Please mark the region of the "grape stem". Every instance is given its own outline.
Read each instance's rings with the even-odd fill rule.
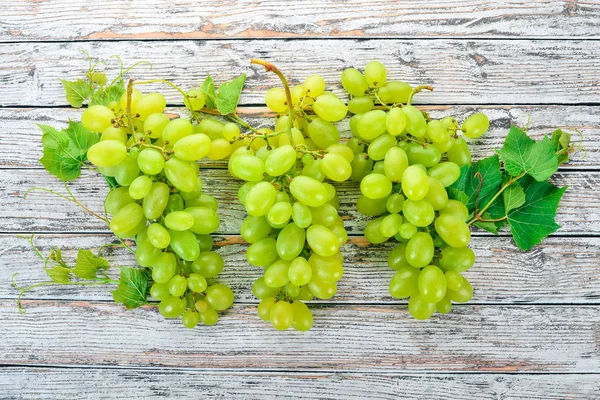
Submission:
[[[481,210],[477,210],[477,206],[476,208],[475,215],[472,220],[468,222],[469,226],[478,221],[487,222],[498,222],[503,220],[507,218],[507,216],[497,220],[491,220],[483,219],[482,215],[505,190],[511,185],[526,175],[526,171],[517,176],[512,178],[503,185],[499,190]],[[480,189],[482,184],[482,178],[480,181]]]
[[[294,146],[294,141],[291,130],[292,130],[294,117],[294,108],[293,106],[290,88],[287,80],[284,75],[276,66],[271,63],[261,59],[253,58],[249,61],[253,64],[262,65],[266,71],[270,71],[276,74],[280,79],[283,85],[286,96],[286,100],[288,105],[288,121],[287,132],[291,145]]]
[[[411,105],[411,103],[413,96],[423,90],[427,90],[432,91],[434,90],[434,87],[429,85],[421,85],[414,88],[409,95],[407,101],[407,105]]]

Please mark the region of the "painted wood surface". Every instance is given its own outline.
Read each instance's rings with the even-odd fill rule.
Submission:
[[[477,237],[472,238],[471,246],[478,257],[475,266],[465,274],[474,288],[473,304],[598,304],[600,297],[600,269],[597,264],[600,257],[600,237],[569,238],[566,245],[564,237],[550,237],[530,252],[519,252],[509,237]],[[345,256],[344,277],[338,284],[338,290],[335,297],[323,303],[333,303],[341,306],[347,304],[382,304],[391,305],[406,304],[406,300],[395,300],[390,297],[387,285],[394,273],[387,265],[387,255],[395,244],[370,245],[360,236],[354,236],[342,249]],[[0,238],[0,248],[3,252],[0,258],[0,299],[12,300],[15,306],[18,292],[11,284],[11,277],[16,272],[15,282],[23,287],[48,281],[42,262],[36,255],[27,241],[10,234],[2,234]],[[233,288],[236,296],[236,303],[256,305],[258,301],[251,293],[252,282],[261,276],[262,270],[247,264],[244,253],[247,247],[239,236],[215,236],[215,250],[223,256],[226,266],[217,279]],[[111,234],[85,234],[47,234],[35,236],[34,242],[45,255],[54,247],[60,247],[65,260],[72,266],[79,248],[96,249],[111,242],[119,243]],[[112,301],[111,291],[115,286],[86,287],[76,286],[66,287],[58,285],[39,288],[27,293],[23,298],[30,300],[101,301]],[[132,254],[121,248],[103,249],[102,253],[114,266],[135,266],[135,260]],[[118,272],[111,271],[110,275],[118,278]]]
[[[542,0],[534,2],[523,0],[500,2],[491,0],[434,2],[423,0],[372,2],[366,3],[360,0],[340,1],[335,0],[290,2],[275,0],[260,1],[252,0],[222,2],[213,0],[165,2],[157,0],[131,1],[108,0],[100,3],[82,3],[76,0],[50,0],[20,1],[2,0],[0,4],[0,41],[56,40],[151,39],[275,38],[332,37],[462,37],[466,36],[494,38],[501,37],[587,37],[598,38],[597,22],[600,17],[600,3],[593,0]]]
[[[555,374],[529,375],[480,374],[476,375],[454,374],[433,375],[429,374],[310,372],[256,372],[149,369],[51,368],[34,368],[8,367],[0,370],[0,389],[5,400],[17,400],[28,398],[57,400],[78,398],[115,399],[115,392],[128,399],[162,399],[211,398],[246,399],[255,397],[259,391],[262,399],[285,395],[285,399],[325,399],[342,398],[348,400],[362,400],[366,398],[375,398],[383,400],[437,398],[450,398],[458,400],[484,399],[531,400],[593,399],[598,397],[600,390],[596,374],[561,375]]]
[[[315,73],[321,74],[336,93],[342,94],[339,78],[343,69],[352,66],[361,68],[375,57],[387,66],[389,79],[404,80],[411,84],[430,84],[436,88],[433,92],[420,94],[415,101],[420,104],[597,104],[600,81],[600,41],[572,40],[567,41],[545,40],[323,40],[242,40],[152,42],[18,43],[0,45],[2,56],[0,106],[53,106],[66,104],[60,79],[75,79],[87,72],[88,62],[81,49],[99,59],[107,60],[115,54],[122,56],[126,66],[140,60],[151,60],[154,68],[138,67],[132,75],[138,79],[162,77],[184,88],[200,85],[209,72],[216,76],[217,83],[245,73],[249,76],[242,99],[241,104],[264,104],[264,94],[268,88],[278,84],[277,78],[248,62],[254,57],[268,59],[290,75],[292,82],[296,83]],[[173,89],[165,91],[169,102],[182,104],[181,96]],[[110,69],[116,74],[118,64],[114,60]],[[150,86],[148,90],[159,88]]]

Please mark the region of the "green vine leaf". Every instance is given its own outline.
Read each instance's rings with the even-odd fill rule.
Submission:
[[[66,94],[66,99],[71,106],[75,108],[80,108],[83,104],[92,94],[94,90],[91,82],[81,79],[77,79],[79,80],[73,81],[61,80]]]
[[[557,155],[557,161],[559,165],[565,163],[569,160],[569,154],[571,138],[570,134],[561,130],[562,129],[557,129],[552,133],[552,137],[551,141]]]
[[[97,278],[97,272],[100,268],[105,269],[110,267],[109,262],[105,259],[95,255],[92,251],[83,249],[79,249],[76,261],[75,267],[72,272],[77,276],[83,279],[91,280]]]
[[[120,282],[116,290],[112,291],[114,300],[117,303],[123,304],[126,308],[131,309],[139,307],[147,303],[147,299],[149,275],[148,269],[142,268],[138,268],[120,267]]]
[[[80,174],[81,167],[87,159],[87,150],[100,139],[98,135],[86,129],[79,123],[70,121],[68,128],[59,131],[52,127],[45,125],[38,125],[42,131],[43,156],[40,160],[41,163],[49,173],[64,181],[70,181],[76,179]]]
[[[109,103],[113,101],[119,101],[126,90],[124,81],[121,79],[110,86],[105,88],[100,88],[93,93],[90,100],[89,105],[101,105],[108,106]]]
[[[526,199],[525,193],[522,187],[519,182],[515,182],[508,187],[502,194],[503,198],[505,213],[508,214],[512,210],[516,208],[520,207],[525,203]]]
[[[525,193],[526,199],[523,205],[515,209],[508,213],[508,220],[515,242],[520,249],[524,250],[528,250],[561,227],[555,221],[556,212],[560,201],[567,187],[559,188],[548,182],[536,182],[532,177],[524,177],[520,182]]]
[[[476,204],[485,205],[498,190],[502,182],[502,178],[498,156],[491,156],[469,166],[462,167],[460,177],[454,184],[447,188],[449,198],[463,202],[467,207],[470,213],[474,213]],[[481,183],[481,190],[478,189]]]
[[[213,78],[209,74],[205,79],[201,87],[202,92],[205,94],[205,104],[207,108],[212,110],[216,108],[216,96]]]
[[[50,268],[45,269],[45,271],[52,281],[64,284],[68,284],[70,281],[70,274],[72,271],[71,269],[60,265]]]
[[[236,78],[219,86],[216,97],[216,109],[223,115],[235,113],[247,75],[243,74]]]
[[[503,161],[506,171],[512,176],[518,176],[525,173],[531,176],[539,182],[548,180],[558,169],[558,163],[555,149],[550,139],[546,137],[537,142],[529,137],[524,131],[513,125],[510,129],[502,149],[496,151]]]

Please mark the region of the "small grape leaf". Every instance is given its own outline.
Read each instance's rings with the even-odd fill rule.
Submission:
[[[69,276],[72,271],[71,269],[60,265],[50,268],[45,269],[45,271],[52,281],[64,284],[70,283],[70,278]]]
[[[101,105],[108,106],[109,103],[113,101],[120,101],[121,97],[125,92],[125,82],[121,79],[112,85],[105,88],[96,90],[92,95],[90,100],[89,105]]]
[[[82,79],[77,79],[79,80],[73,81],[61,80],[66,94],[66,99],[71,106],[76,108],[80,108],[82,106],[83,102],[87,100],[93,92],[93,87],[90,81],[86,81]]]
[[[77,256],[75,268],[73,269],[73,273],[80,278],[89,280],[97,278],[97,272],[99,268],[105,269],[111,266],[110,265],[109,262],[105,259],[95,255],[89,250],[80,249]]]
[[[216,109],[223,115],[227,115],[235,112],[239,101],[246,78],[246,74],[241,74],[241,75],[228,82],[223,83],[219,86],[216,97]]]
[[[205,104],[208,109],[215,109],[216,96],[213,78],[208,74],[201,87],[202,92],[205,94]]]
[[[506,188],[502,194],[503,198],[505,213],[508,214],[512,210],[522,206],[525,202],[526,198],[524,191],[519,182],[514,182]]]
[[[69,125],[66,129],[59,131],[52,127],[45,125],[38,125],[43,133],[42,139],[43,149],[43,155],[40,161],[47,171],[53,175],[64,181],[70,181],[78,177],[82,166],[87,158],[87,150],[100,139],[98,135],[86,129],[79,123],[69,121]]]
[[[460,201],[466,205],[470,213],[474,213],[477,202],[481,208],[497,193],[502,182],[502,178],[498,156],[491,156],[469,166],[462,167],[460,177],[454,184],[447,188],[449,198]],[[481,189],[479,192],[479,186],[481,182]],[[481,178],[476,174],[481,174]]]
[[[510,129],[502,149],[496,151],[502,160],[506,171],[512,176],[518,176],[523,173],[530,175],[539,182],[548,180],[558,169],[557,157],[551,140],[547,136],[537,142],[529,137],[526,133],[519,128],[513,125]]]
[[[92,82],[97,84],[101,86],[105,85],[107,82],[107,78],[105,74],[100,72],[96,72],[88,71],[90,72],[86,72],[85,76]]]
[[[559,165],[565,163],[569,160],[569,153],[571,138],[571,134],[564,132],[560,129],[556,129],[552,134],[552,144],[557,154],[557,161]]]
[[[558,205],[567,187],[559,188],[548,182],[537,182],[531,177],[525,177],[518,182],[520,182],[524,191],[526,199],[524,204],[508,213],[508,220],[515,242],[520,249],[527,251],[540,242],[546,237],[561,227],[555,221],[555,217]]]
[[[112,291],[114,300],[117,303],[123,304],[126,308],[131,309],[139,307],[147,303],[147,299],[149,275],[147,268],[140,268],[120,267],[120,282],[116,290]]]

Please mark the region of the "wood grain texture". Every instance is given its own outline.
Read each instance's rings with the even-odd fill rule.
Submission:
[[[269,372],[238,372],[150,369],[42,368],[9,367],[0,369],[0,389],[5,400],[17,400],[25,398],[46,399],[67,399],[92,397],[96,399],[161,399],[214,398],[243,399],[254,398],[260,390],[260,399],[279,399],[283,395],[288,399],[331,399],[362,400],[366,398],[375,398],[384,400],[409,399],[441,399],[470,400],[474,398],[515,400],[519,399],[558,400],[569,398],[586,399],[596,399],[600,391],[597,375],[589,374],[565,375],[550,374],[536,375],[480,374],[479,375],[449,374],[435,376],[427,374],[372,373],[300,372],[283,373]]]
[[[572,238],[566,243],[564,238],[549,238],[530,252],[519,252],[510,238],[484,237],[474,237],[470,245],[478,257],[475,266],[465,274],[475,289],[472,304],[519,304],[523,303],[562,304],[600,304],[600,269],[597,264],[600,259],[600,238]],[[407,304],[406,300],[391,299],[388,290],[389,281],[394,273],[387,265],[387,256],[395,243],[376,245],[368,244],[363,237],[354,237],[342,248],[345,259],[343,280],[339,281],[336,296],[325,303],[346,304]],[[49,280],[42,268],[43,264],[25,240],[11,235],[0,235],[0,298],[15,300],[18,292],[11,284],[12,273],[19,272],[14,282],[23,287]],[[236,296],[236,304],[258,303],[251,291],[252,282],[262,275],[262,269],[251,266],[247,263],[244,252],[247,248],[239,236],[216,236],[216,249],[224,257],[225,267],[218,280],[231,286]],[[74,264],[78,248],[97,250],[100,246],[117,242],[113,235],[42,235],[36,237],[35,243],[45,255],[54,247],[60,247],[64,258],[70,265]],[[66,286],[60,285],[35,289],[24,296],[26,300],[112,301],[111,291],[116,285],[93,287]],[[103,249],[103,255],[115,266],[136,266],[134,256],[124,249]],[[118,279],[118,270],[108,273]]]
[[[106,59],[115,54],[122,55],[126,66],[143,59],[151,61],[154,67],[151,71],[139,66],[132,75],[139,79],[160,77],[172,81],[186,89],[200,84],[208,73],[213,73],[218,83],[243,73],[248,73],[246,89],[241,99],[241,104],[264,104],[264,92],[279,83],[276,77],[248,63],[253,56],[268,59],[289,75],[294,84],[315,73],[321,74],[335,92],[341,95],[340,74],[345,67],[355,66],[361,68],[370,60],[377,59],[387,65],[389,79],[401,79],[413,84],[432,84],[435,92],[420,94],[415,100],[421,104],[577,104],[598,102],[600,82],[600,41],[508,40],[439,40],[312,40],[276,41],[254,40],[227,41],[139,42],[27,43],[4,44],[0,48],[2,55],[0,106],[53,106],[66,104],[60,79],[74,79],[83,76],[89,65],[83,50],[100,59]],[[173,88],[165,92],[170,103],[181,104],[180,96]],[[116,61],[109,67],[113,73],[117,70]],[[153,86],[149,90],[166,88]]]
[[[528,126],[528,134],[537,139],[557,128],[572,132],[574,144],[580,140],[580,144],[585,150],[574,154],[567,164],[562,165],[560,169],[587,169],[600,167],[600,113],[597,106],[426,106],[420,107],[436,119],[453,114],[460,122],[473,112],[485,112],[491,120],[490,129],[482,139],[469,141],[473,157],[477,159],[489,156],[494,150],[502,146],[510,125]],[[58,109],[0,108],[0,168],[42,168],[38,160],[42,154],[41,131],[35,124],[50,125],[60,129],[66,127],[69,120],[80,121],[82,110],[68,108]],[[263,107],[244,107],[239,109],[239,114],[253,126],[262,126],[274,127],[274,114]],[[347,119],[336,124],[343,138],[352,137]],[[167,108],[169,114],[186,116],[189,114],[182,108]],[[224,167],[226,162],[204,162],[205,166]]]
[[[2,300],[0,304],[0,338],[0,363],[24,365],[89,365],[154,366],[221,369],[226,368],[247,368],[331,370],[441,371],[532,372],[597,372],[600,367],[600,306],[457,306],[452,313],[421,321],[414,320],[403,307],[360,305],[312,307],[316,325],[309,332],[275,331],[257,316],[255,306],[235,305],[224,314],[217,325],[187,330],[177,320],[164,320],[153,307],[129,310],[113,304],[84,302],[27,301],[28,314],[20,314],[12,301]]]
[[[200,2],[182,1],[167,3],[156,0],[128,2],[109,0],[98,3],[89,3],[82,7],[80,2],[73,0],[54,0],[18,2],[3,0],[0,4],[0,41],[109,39],[187,39],[292,37],[457,37],[470,36],[494,38],[499,37],[600,37],[597,21],[600,16],[600,4],[596,1],[568,1],[546,0],[533,3],[522,0],[507,2],[497,2],[489,0],[432,2],[425,0],[373,2],[369,3],[360,0],[342,1],[329,0],[325,1],[284,2],[276,0],[260,1],[253,0],[225,2],[210,0]]]
[[[84,212],[77,206],[61,198],[39,191],[32,192],[24,199],[23,195],[29,188],[41,186],[62,193],[66,193],[63,183],[57,179],[49,177],[45,170],[33,169],[7,169],[0,172],[0,232],[24,233],[29,232],[72,232],[99,231],[108,232],[106,224]],[[597,194],[600,189],[600,172],[567,171],[554,174],[552,181],[557,186],[570,186],[561,201],[556,220],[562,227],[557,233],[567,235],[598,234],[600,230],[600,199]],[[246,214],[244,207],[238,202],[237,193],[242,181],[232,179],[227,170],[221,169],[204,169],[200,171],[204,182],[204,191],[218,199],[221,224],[218,232],[222,234],[238,234],[241,223]],[[81,176],[69,186],[78,200],[97,213],[102,213],[104,198],[108,190],[104,179],[92,172],[84,171]],[[351,234],[361,234],[368,218],[359,214],[355,205],[360,191],[357,183],[351,182],[335,184],[340,202],[340,213],[344,219],[347,231]]]

